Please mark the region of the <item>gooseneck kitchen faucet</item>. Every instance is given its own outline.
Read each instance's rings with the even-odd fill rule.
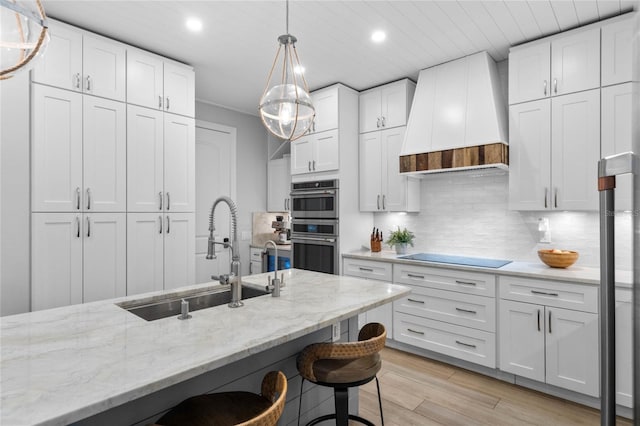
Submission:
[[[206,259],[216,259],[215,250],[215,244],[221,244],[225,248],[231,247],[232,258],[230,274],[222,274],[219,276],[212,276],[211,278],[218,281],[222,284],[229,284],[231,287],[231,302],[227,305],[232,308],[240,307],[244,305],[241,300],[242,290],[240,260],[237,233],[237,208],[233,200],[226,196],[222,196],[215,200],[210,211],[209,222],[209,227],[208,250]],[[231,215],[231,228],[232,240],[230,244],[228,241],[221,243],[214,240],[215,222],[215,209],[220,202],[226,203],[229,207]]]

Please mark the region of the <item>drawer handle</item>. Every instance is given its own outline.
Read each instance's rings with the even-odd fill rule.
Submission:
[[[465,309],[456,307],[456,311],[468,313],[477,314],[477,311]]]
[[[470,344],[466,343],[456,340],[455,343],[464,346],[474,348],[478,347],[477,346],[473,344]]]
[[[537,311],[537,327],[538,331],[541,331],[540,318],[541,314],[541,310],[539,308]]]
[[[408,328],[407,330],[410,332],[421,335],[423,335],[426,333],[419,331],[418,331]]]
[[[551,309],[548,314],[549,326],[549,334],[552,334],[552,323],[551,325],[552,320]]]
[[[419,275],[408,273],[408,277],[412,278],[425,279],[424,275]]]
[[[372,274],[373,270],[374,269],[369,268],[359,267],[359,270],[367,272],[371,272]]]
[[[560,295],[557,293],[552,293],[540,291],[535,290],[531,290],[531,292],[532,294],[550,296],[554,296],[556,297]]]
[[[463,285],[466,285],[477,286],[477,284],[476,282],[464,281],[459,280],[455,280],[455,283]]]
[[[410,302],[419,303],[424,304],[425,302],[421,300],[411,299],[413,298],[410,298],[406,299]]]

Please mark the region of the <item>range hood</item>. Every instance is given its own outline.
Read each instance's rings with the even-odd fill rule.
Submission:
[[[507,109],[500,90],[496,65],[492,58],[485,51],[424,70],[420,72],[417,86],[400,155],[400,173],[405,174],[418,174],[493,167],[508,169],[507,116]]]

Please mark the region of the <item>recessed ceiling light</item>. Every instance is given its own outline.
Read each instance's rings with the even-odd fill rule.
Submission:
[[[304,73],[305,71],[305,67],[300,65],[298,65],[294,67],[294,72],[299,75]]]
[[[386,34],[385,32],[381,30],[376,30],[378,31],[374,31],[371,36],[371,39],[373,42],[380,43],[386,39]]]
[[[202,22],[200,19],[194,18],[188,18],[186,22],[186,26],[190,31],[197,32],[202,30],[203,26]]]

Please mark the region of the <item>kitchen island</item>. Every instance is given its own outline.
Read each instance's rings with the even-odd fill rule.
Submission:
[[[224,305],[192,312],[192,319],[180,321],[173,317],[148,322],[119,307],[116,303],[162,296],[164,292],[152,293],[22,314],[0,318],[1,358],[1,408],[0,424],[13,425],[88,423],[83,420],[214,371],[223,371],[225,366],[278,347],[406,295],[410,289],[398,285],[374,283],[361,279],[292,269],[284,272],[286,286],[278,299],[268,295],[245,300],[245,306],[233,310]],[[267,273],[242,278],[245,285],[265,288]],[[216,282],[181,288],[171,293],[182,293],[214,286]],[[140,417],[124,423],[135,424],[145,419]],[[290,395],[298,392],[290,385]],[[125,424],[119,420],[110,424]]]

